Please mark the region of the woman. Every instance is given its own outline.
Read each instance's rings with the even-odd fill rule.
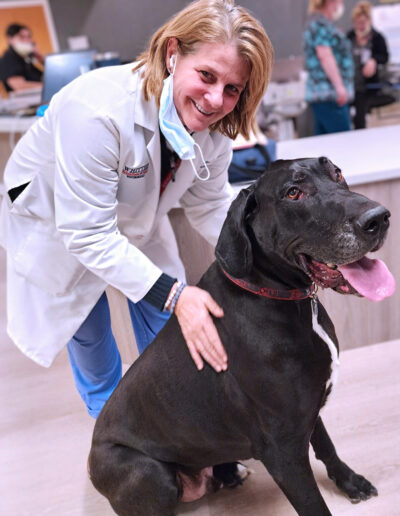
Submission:
[[[172,311],[176,314],[195,364],[201,370],[204,359],[219,372],[227,367],[227,357],[210,316],[223,317],[223,311],[204,290],[184,284],[184,271],[167,213],[179,200],[191,224],[214,245],[231,201],[231,191],[227,182],[227,170],[231,155],[231,140],[239,133],[247,137],[268,80],[272,61],[272,46],[261,25],[247,11],[227,0],[200,0],[190,4],[156,32],[148,49],[135,64],[104,68],[83,75],[55,95],[43,119],[34,124],[18,143],[7,165],[4,180],[8,193],[7,202],[3,202],[3,221],[7,229],[5,241],[8,257],[8,333],[19,348],[39,364],[49,366],[66,343],[76,384],[91,416],[96,417],[121,377],[121,361],[111,330],[105,287],[111,284],[127,296],[138,348],[141,353],[162,327]]]
[[[353,8],[352,15],[353,28],[347,35],[352,44],[354,62],[355,66],[355,97],[354,102],[355,110],[354,123],[355,129],[366,128],[366,116],[369,106],[372,106],[380,88],[379,84],[380,82],[378,65],[383,65],[387,63],[389,59],[389,55],[385,39],[382,34],[373,29],[372,25],[371,4],[367,1],[361,1]]]
[[[350,130],[351,126],[350,121],[349,104],[353,96],[353,63],[349,41],[335,26],[333,22],[337,20],[343,15],[344,9],[343,0],[309,0],[309,17],[304,34],[305,67],[308,73],[306,88],[306,100],[311,106],[314,117],[314,134],[324,134]]]

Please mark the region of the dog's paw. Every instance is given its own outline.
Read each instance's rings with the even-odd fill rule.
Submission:
[[[350,470],[348,475],[342,478],[338,478],[332,475],[330,477],[336,484],[350,499],[351,503],[358,503],[365,500],[378,495],[378,491],[367,479],[362,476],[357,474]]]

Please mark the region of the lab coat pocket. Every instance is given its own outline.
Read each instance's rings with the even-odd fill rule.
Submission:
[[[14,267],[16,272],[41,289],[54,296],[61,296],[70,292],[85,272],[85,268],[73,255],[69,254],[62,242],[52,231],[46,232],[43,227],[39,231],[37,228],[29,234],[18,248],[14,256]]]

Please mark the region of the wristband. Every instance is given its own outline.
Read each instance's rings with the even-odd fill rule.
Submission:
[[[181,283],[172,301],[170,312],[173,313],[177,302],[179,297],[186,285],[185,283]]]
[[[174,297],[178,289],[181,282],[178,281],[174,283],[168,295],[164,305],[164,311],[170,311],[170,308]]]
[[[186,284],[180,281],[176,281],[173,285],[165,303],[164,308],[165,311],[170,311],[168,312],[172,313],[175,307],[177,301],[183,289],[186,285]]]

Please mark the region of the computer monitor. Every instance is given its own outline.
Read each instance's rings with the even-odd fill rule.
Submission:
[[[64,86],[80,75],[96,67],[95,62],[95,57],[98,52],[94,49],[85,49],[87,50],[69,51],[48,54],[45,58],[42,95],[41,104],[48,104],[55,93],[56,93]]]

